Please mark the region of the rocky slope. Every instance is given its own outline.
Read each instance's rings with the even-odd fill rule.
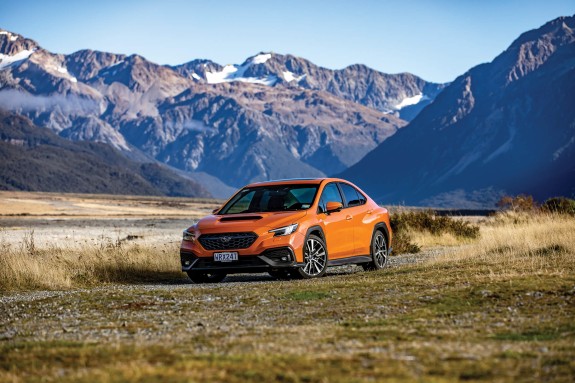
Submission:
[[[210,195],[202,186],[173,172],[163,165],[153,162],[142,163],[129,160],[115,149],[106,144],[90,142],[73,142],[60,137],[49,130],[35,126],[27,118],[0,111],[0,186],[0,190],[12,190],[120,194],[159,195],[197,197],[209,197]]]
[[[356,102],[377,110],[394,114],[403,119],[409,121],[435,98],[444,87],[444,84],[430,83],[410,73],[392,74],[382,73],[360,64],[352,65],[340,70],[332,70],[318,66],[305,59],[293,56],[260,52],[262,53],[249,58],[240,65],[230,65],[223,67],[208,60],[197,60],[174,67],[179,73],[199,82],[207,83],[238,82],[258,83],[272,86],[287,85],[328,92],[340,98]]]
[[[236,187],[252,181],[274,178],[319,176],[341,171],[359,161],[363,156],[406,124],[399,113],[415,113],[441,90],[441,85],[428,83],[410,74],[387,75],[357,64],[336,72],[319,67],[305,60],[288,55],[258,54],[240,65],[224,67],[208,60],[197,60],[175,67],[157,65],[137,55],[129,56],[85,50],[68,55],[54,54],[43,49],[35,42],[10,32],[0,30],[0,108],[30,118],[36,125],[48,128],[61,136],[72,140],[102,142],[111,145],[133,160],[144,161],[153,158],[175,167],[194,179],[208,180],[207,186],[213,195],[223,197],[231,191],[225,184]]]
[[[556,195],[574,196],[575,192],[575,94],[575,17],[562,17],[521,35],[509,48],[490,63],[476,66],[450,84],[429,107],[422,111],[408,126],[386,141],[341,175],[357,182],[381,201],[396,203],[453,206],[489,206],[503,194],[529,193],[541,200]]]

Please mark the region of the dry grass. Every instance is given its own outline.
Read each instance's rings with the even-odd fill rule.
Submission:
[[[563,275],[567,273],[572,273],[575,268],[575,219],[564,215],[552,214],[536,214],[507,213],[496,216],[492,222],[481,227],[481,237],[455,252],[447,252],[438,257],[432,264],[437,265],[447,263],[464,264],[471,268],[476,268],[481,272],[489,270],[488,275],[492,278],[506,278],[524,275],[538,276],[553,275]]]
[[[223,284],[195,288],[185,285],[174,288],[99,289],[97,294],[90,290],[26,302],[6,303],[0,311],[0,328],[13,337],[0,343],[0,381],[109,381],[319,382],[423,381],[438,382],[471,381],[494,382],[534,381],[573,382],[575,377],[575,219],[550,215],[504,215],[482,224],[480,237],[414,264],[388,268],[379,272],[358,272],[313,280]],[[131,247],[116,249],[112,244],[112,249],[91,249],[100,255],[92,257],[95,262],[105,254],[115,261],[104,260],[103,266],[123,265],[127,258],[146,259],[145,252],[126,253]],[[105,282],[113,280],[107,273],[84,274]],[[445,244],[454,239],[440,235],[436,240]],[[35,248],[29,258],[42,256],[42,249]],[[154,260],[158,253],[150,250],[149,254]],[[27,240],[23,248],[32,248]]]
[[[44,248],[37,247],[34,237],[34,230],[25,233],[19,246],[11,246],[0,239],[0,291],[7,291],[52,289],[66,289],[92,286],[108,283],[133,283],[149,281],[160,281],[167,278],[181,278],[185,275],[178,272],[180,267],[178,255],[178,244],[170,244],[141,246],[107,238],[95,243],[87,244],[83,247],[59,245],[56,243]]]
[[[390,221],[394,236],[394,241],[393,246],[395,254],[412,253],[417,253],[421,251],[422,247],[439,246],[453,246],[462,244],[478,238],[479,234],[479,227],[468,220],[446,216],[437,215],[433,210],[415,210],[399,209],[390,215]]]

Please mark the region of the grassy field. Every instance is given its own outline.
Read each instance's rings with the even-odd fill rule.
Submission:
[[[317,382],[423,381],[428,382],[473,381],[575,381],[575,219],[562,216],[508,214],[482,221],[478,238],[463,240],[450,234],[435,235],[422,231],[410,234],[422,249],[415,262],[397,262],[381,272],[364,272],[354,267],[313,281],[274,281],[267,277],[231,278],[225,284],[191,285],[178,270],[177,244],[173,242],[144,246],[128,242],[88,245],[84,251],[62,248],[33,248],[23,240],[21,247],[12,247],[10,258],[3,252],[0,273],[0,382],[42,381],[102,381],[106,382],[139,381],[246,382],[250,381]],[[416,255],[401,255],[396,259],[415,259]],[[45,270],[61,270],[52,275]]]
[[[86,218],[95,219],[125,217],[201,217],[220,205],[222,201],[210,199],[144,196],[131,196],[96,194],[81,194],[34,192],[0,191],[0,219],[10,217],[30,218],[41,217],[45,219],[63,218],[70,219],[79,219]]]

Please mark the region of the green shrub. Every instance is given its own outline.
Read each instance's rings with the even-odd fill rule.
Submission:
[[[393,253],[395,254],[418,253],[421,251],[420,246],[414,243],[410,233],[404,230],[397,230],[393,229]],[[391,227],[393,228],[393,222]]]
[[[410,232],[414,231],[427,232],[438,236],[445,233],[449,233],[461,238],[477,238],[479,235],[479,227],[471,224],[468,222],[454,219],[448,216],[437,216],[433,210],[420,210],[418,211],[405,211],[391,214],[390,218],[390,222],[394,235],[394,252],[399,254],[404,253],[416,253],[420,251],[420,247],[413,242]]]
[[[547,199],[541,207],[543,211],[560,214],[566,214],[570,215],[575,216],[575,200],[564,197],[556,197]]]

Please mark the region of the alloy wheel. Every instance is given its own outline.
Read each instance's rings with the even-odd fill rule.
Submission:
[[[373,251],[373,259],[376,264],[378,268],[382,268],[386,265],[388,256],[387,245],[384,237],[382,233],[378,232],[375,237]]]
[[[319,238],[315,236],[311,236],[307,239],[304,251],[304,266],[300,269],[302,272],[302,276],[310,278],[319,276],[323,274],[327,266],[327,253],[323,241]]]

